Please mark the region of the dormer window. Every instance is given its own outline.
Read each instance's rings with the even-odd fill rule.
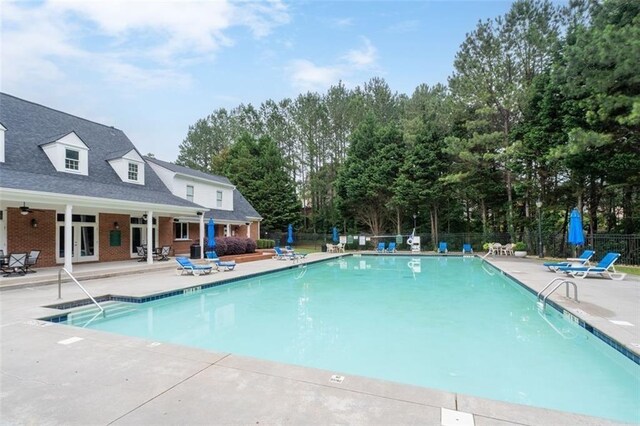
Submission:
[[[138,181],[138,164],[130,162],[128,166],[128,176],[129,180],[134,181]]]
[[[52,164],[58,172],[63,172],[84,175],[88,175],[89,149],[76,133],[73,131],[65,135],[51,138],[51,140],[40,145]]]
[[[193,202],[194,200],[194,186],[192,185],[187,185],[186,190],[186,198],[188,201]]]
[[[79,169],[79,162],[80,156],[79,151],[67,148],[65,150],[65,170],[78,171]]]
[[[144,178],[144,161],[136,150],[127,150],[129,151],[114,152],[108,160],[107,160],[113,169],[118,175],[123,182],[141,185],[145,185]]]

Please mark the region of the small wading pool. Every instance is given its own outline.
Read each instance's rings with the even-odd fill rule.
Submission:
[[[549,306],[543,314],[536,306],[535,296],[518,284],[478,258],[457,257],[349,256],[203,289],[198,288],[179,291],[179,295],[143,303],[118,303],[108,308],[106,318],[98,317],[91,321],[91,312],[70,313],[65,319],[68,324],[195,347],[388,380],[511,402],[640,423],[640,366]]]

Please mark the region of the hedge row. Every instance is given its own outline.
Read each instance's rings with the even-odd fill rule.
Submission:
[[[257,248],[260,249],[269,249],[275,247],[275,241],[270,239],[259,239],[255,242],[257,242]]]
[[[235,255],[247,253],[255,253],[257,246],[255,241],[249,238],[227,237],[219,237],[215,239],[216,244],[214,249],[218,256],[231,255]],[[205,246],[205,252],[207,247]]]

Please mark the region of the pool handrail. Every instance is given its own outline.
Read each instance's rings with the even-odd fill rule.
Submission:
[[[66,268],[61,268],[58,272],[58,299],[62,299],[61,292],[61,284],[62,282],[61,277],[63,270],[72,280],[90,299],[99,309],[101,313],[104,313],[104,309],[102,307],[94,298],[77,280]]]
[[[549,282],[544,288],[537,293],[537,303],[543,310],[545,307],[547,298],[559,288],[562,284],[566,284],[566,297],[570,299],[569,292],[569,284],[573,285],[574,291],[574,300],[579,303],[578,296],[578,291],[577,286],[574,281],[569,280],[565,277],[556,277]],[[546,294],[544,294],[545,290],[552,286],[556,281],[559,281],[553,289]]]

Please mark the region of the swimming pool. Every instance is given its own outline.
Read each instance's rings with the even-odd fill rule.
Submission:
[[[364,256],[344,258],[260,276],[202,290],[190,289],[177,296],[139,304],[128,304],[129,313],[108,312],[106,319],[98,319],[88,324],[91,328],[219,351],[224,351],[282,362],[389,380],[506,401],[639,423],[640,367],[552,309],[539,314],[532,294],[477,258],[445,257]]]

